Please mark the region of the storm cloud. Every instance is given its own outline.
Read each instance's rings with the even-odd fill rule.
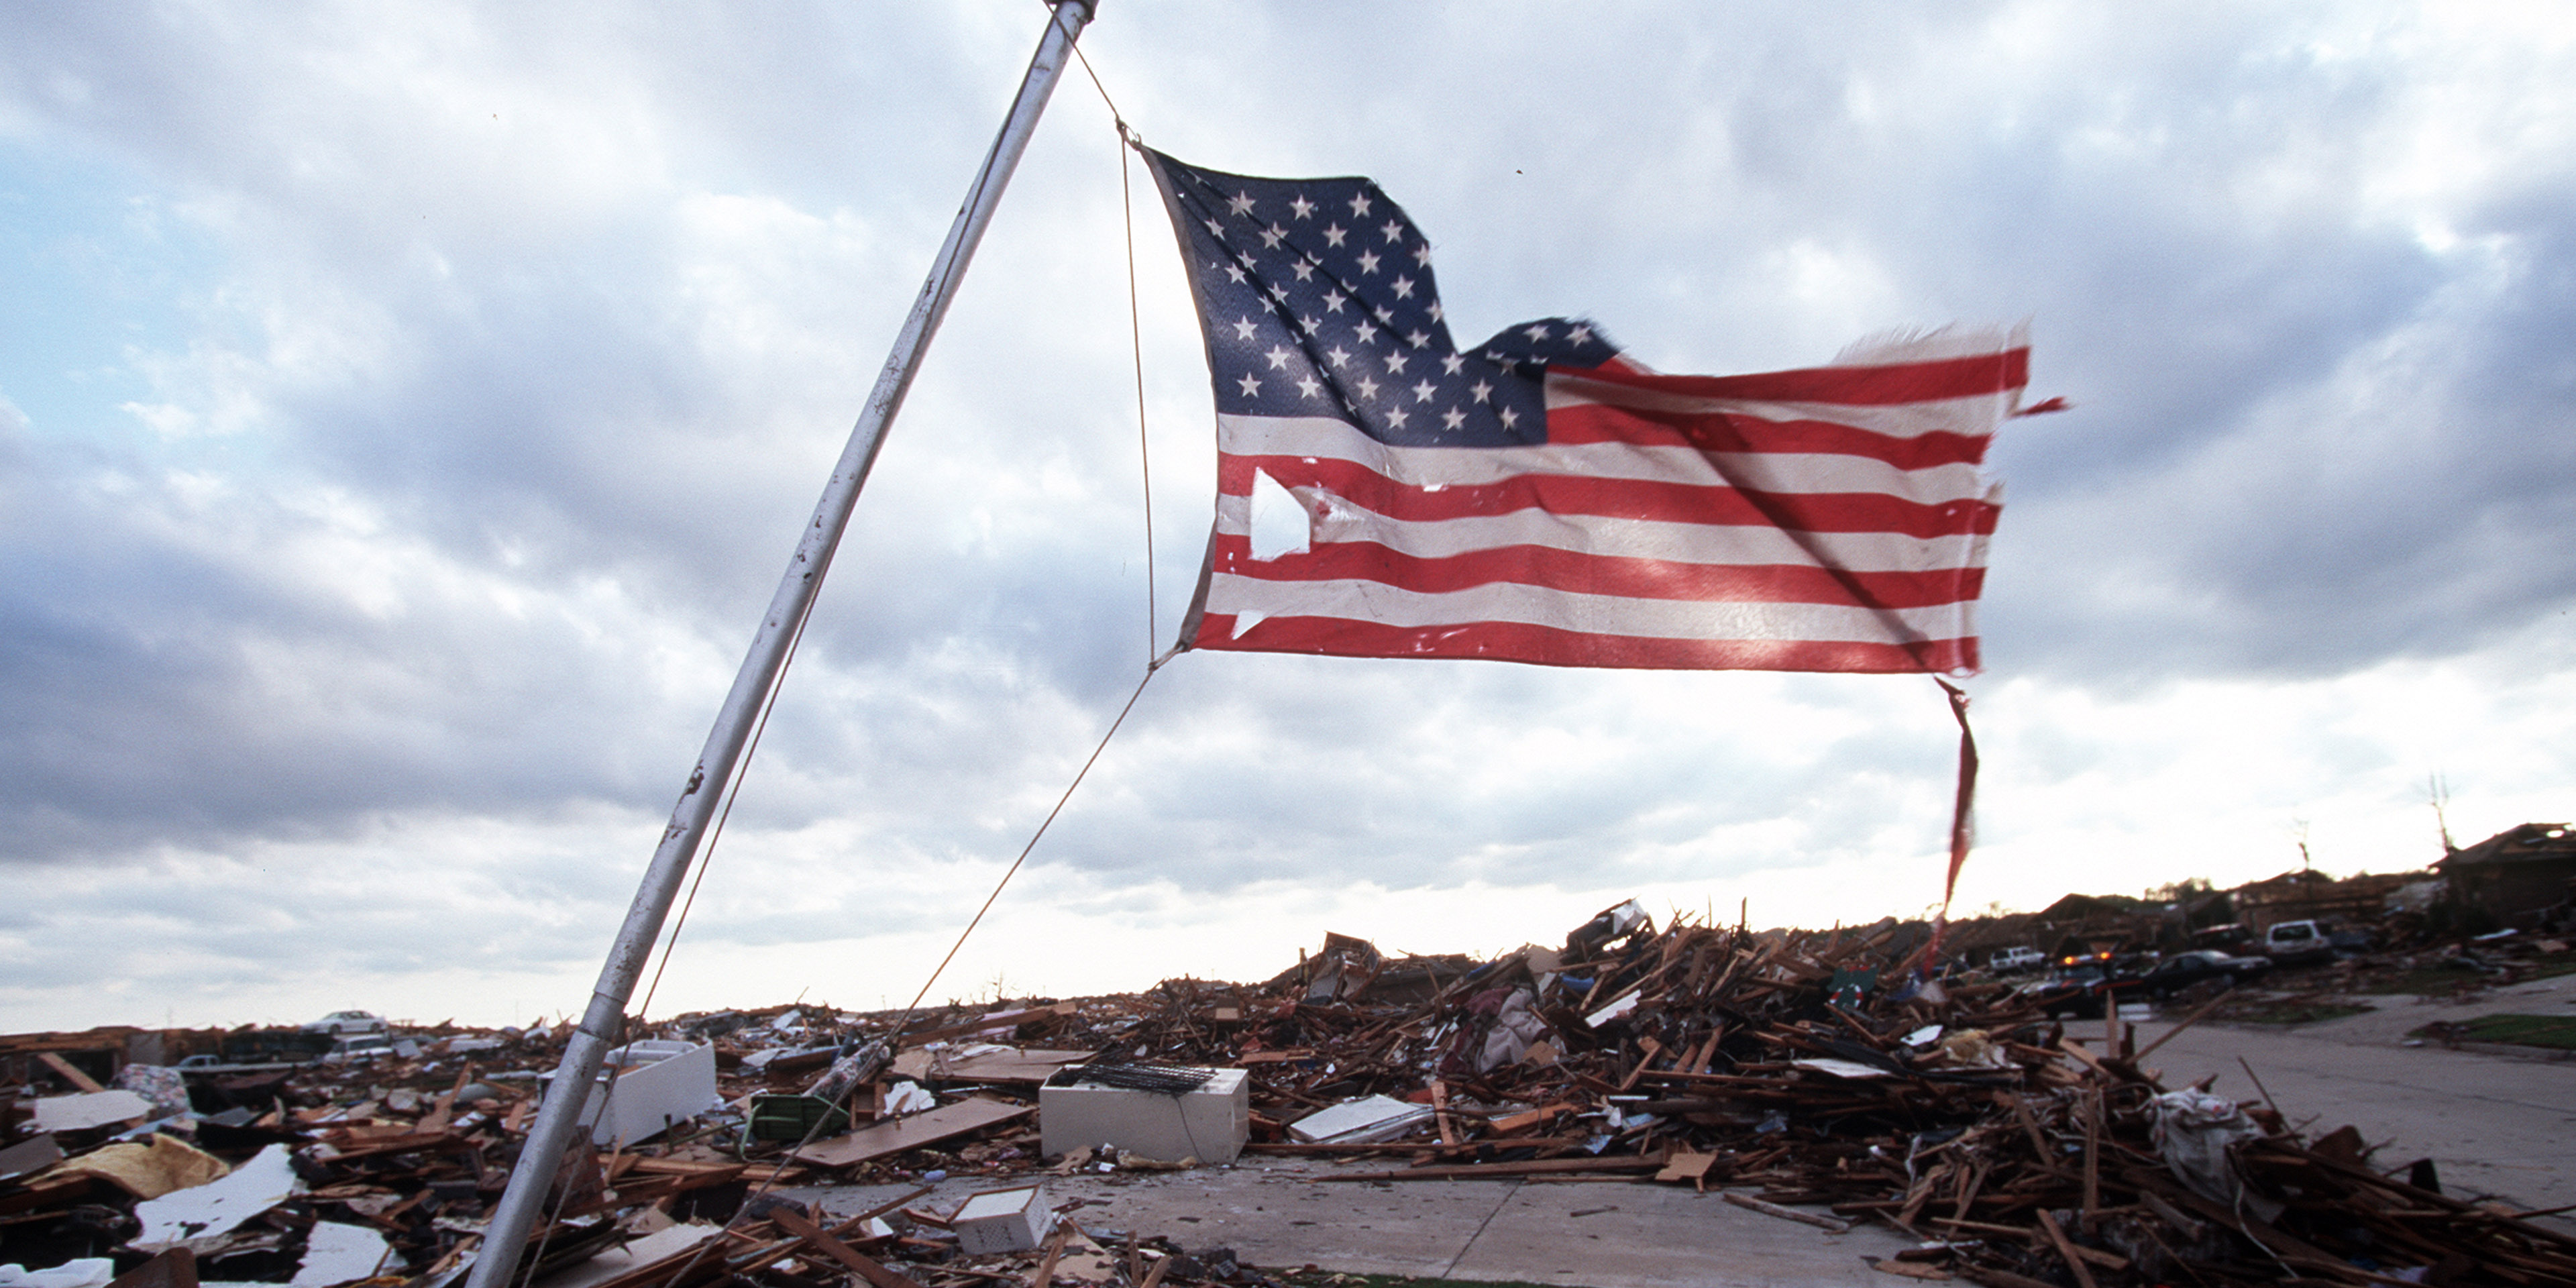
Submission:
[[[0,1006],[15,1027],[276,1017],[347,1004],[491,1020],[575,1007],[783,563],[1045,20],[1039,3],[937,6],[18,5],[0,20],[0,825]],[[2076,409],[2008,425],[1992,464],[2011,486],[1983,612],[1989,672],[1974,683],[1989,784],[1968,904],[2279,871],[2301,826],[2326,867],[2388,869],[2436,858],[2426,780],[2444,774],[2464,833],[2567,815],[2576,594],[2576,22],[2515,6],[1832,5],[1779,14],[1633,4],[1570,25],[1551,7],[1107,3],[1082,46],[1118,112],[1158,148],[1228,171],[1374,177],[1430,235],[1458,333],[1581,312],[1661,369],[1725,372],[1815,364],[1866,333],[1940,323],[2033,320],[2034,394]],[[1206,370],[1160,208],[1131,174],[1155,532],[1147,545],[1118,148],[1109,107],[1080,68],[1063,84],[870,484],[657,1005],[909,994],[1170,640],[1198,567],[1213,485]],[[1240,655],[1180,657],[1162,672],[946,989],[1137,987],[1165,974],[1266,974],[1327,925],[1426,950],[1507,947],[1634,891],[1693,910],[1754,900],[1757,919],[1858,920],[1935,904],[1955,728],[1928,682],[1890,678],[1606,673]]]

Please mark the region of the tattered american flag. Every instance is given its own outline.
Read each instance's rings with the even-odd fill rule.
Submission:
[[[1181,643],[1188,647],[1382,657],[1468,657],[1568,666],[1960,673],[1979,666],[1973,619],[2001,491],[1980,469],[1990,438],[2026,384],[2027,344],[2020,332],[1944,332],[1857,346],[1828,367],[1728,377],[1658,375],[1625,358],[1588,323],[1558,317],[1508,328],[1482,344],[1460,349],[1447,331],[1425,240],[1400,209],[1366,178],[1262,179],[1202,170],[1146,152],[1182,243],[1204,329],[1218,409],[1219,499],[1207,560]],[[1287,538],[1264,542],[1267,506],[1292,518]]]

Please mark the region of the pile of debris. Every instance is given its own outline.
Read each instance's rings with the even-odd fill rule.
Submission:
[[[1320,1181],[1584,1177],[1714,1188],[1736,1205],[1833,1229],[1876,1221],[1917,1241],[1881,1271],[2023,1288],[2272,1283],[2576,1283],[2576,1238],[2443,1194],[2425,1166],[2400,1179],[2372,1167],[2352,1127],[2307,1140],[2275,1107],[2165,1085],[2120,1018],[2072,1035],[1996,979],[1927,969],[1941,949],[1920,922],[1808,933],[1651,920],[1631,903],[1590,918],[1559,947],[1526,947],[1496,959],[1402,957],[1340,935],[1277,979],[1245,986],[1176,978],[1137,995],[864,1016],[814,1006],[698,1015],[634,1030],[587,1103],[591,1132],[555,1166],[532,1281],[558,1288],[1028,1284],[1260,1281],[1228,1255],[1083,1230],[1046,1204],[1047,1174],[1222,1165],[1244,1151],[1344,1160]],[[0,1169],[0,1280],[66,1288],[187,1288],[196,1281],[452,1288],[469,1268],[566,1034],[535,1030],[415,1032],[369,1060],[195,1071],[129,1064],[109,1087],[52,1060],[70,1094],[12,1097]],[[903,1196],[842,1219],[785,1199],[781,1185],[897,1183]],[[945,1211],[921,1205],[937,1181],[976,1177],[984,1191]],[[1152,1126],[1122,1126],[1122,1097],[1161,1104]]]
[[[1559,949],[1530,948],[1455,975],[1428,1001],[1376,1002],[1329,966],[1289,997],[1201,1009],[1184,1004],[1194,985],[1166,984],[1133,1027],[1116,1035],[1137,1058],[1239,1064],[1253,1072],[1256,1126],[1283,1125],[1283,1141],[1251,1149],[1341,1155],[1389,1151],[1383,1131],[1410,1132],[1404,1167],[1336,1176],[1379,1181],[1619,1172],[1712,1188],[1779,1215],[1839,1225],[1789,1205],[1823,1205],[1840,1219],[1883,1221],[1921,1240],[1906,1264],[1929,1278],[1945,1272],[1992,1284],[2261,1283],[2306,1278],[2335,1282],[2576,1283],[2576,1239],[2441,1193],[2426,1164],[2401,1181],[2369,1168],[2353,1127],[2304,1141],[2274,1105],[2233,1103],[2198,1088],[2167,1088],[2116,1013],[2089,1042],[2031,1010],[2004,981],[1942,980],[1919,969],[1931,946],[1926,928],[1890,922],[1859,931],[1750,933],[1683,922],[1658,933],[1633,904],[1594,918]],[[1319,1108],[1366,1097],[1378,1120],[1325,1141],[1299,1130]]]

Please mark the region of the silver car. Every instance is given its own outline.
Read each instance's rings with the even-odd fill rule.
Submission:
[[[382,1017],[360,1010],[343,1010],[302,1025],[302,1031],[328,1034],[336,1037],[366,1034],[387,1034],[390,1027]]]

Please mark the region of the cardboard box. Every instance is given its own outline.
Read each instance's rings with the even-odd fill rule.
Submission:
[[[1150,1159],[1175,1162],[1194,1157],[1203,1164],[1231,1163],[1249,1140],[1250,1116],[1246,1070],[1238,1069],[1201,1070],[1213,1076],[1196,1090],[1177,1094],[1081,1084],[1082,1069],[1059,1073],[1040,1089],[1041,1148],[1049,1157],[1103,1144]]]
[[[1034,1184],[970,1195],[951,1218],[951,1226],[958,1239],[961,1251],[970,1255],[1034,1250],[1042,1243],[1054,1221],[1042,1187]]]

